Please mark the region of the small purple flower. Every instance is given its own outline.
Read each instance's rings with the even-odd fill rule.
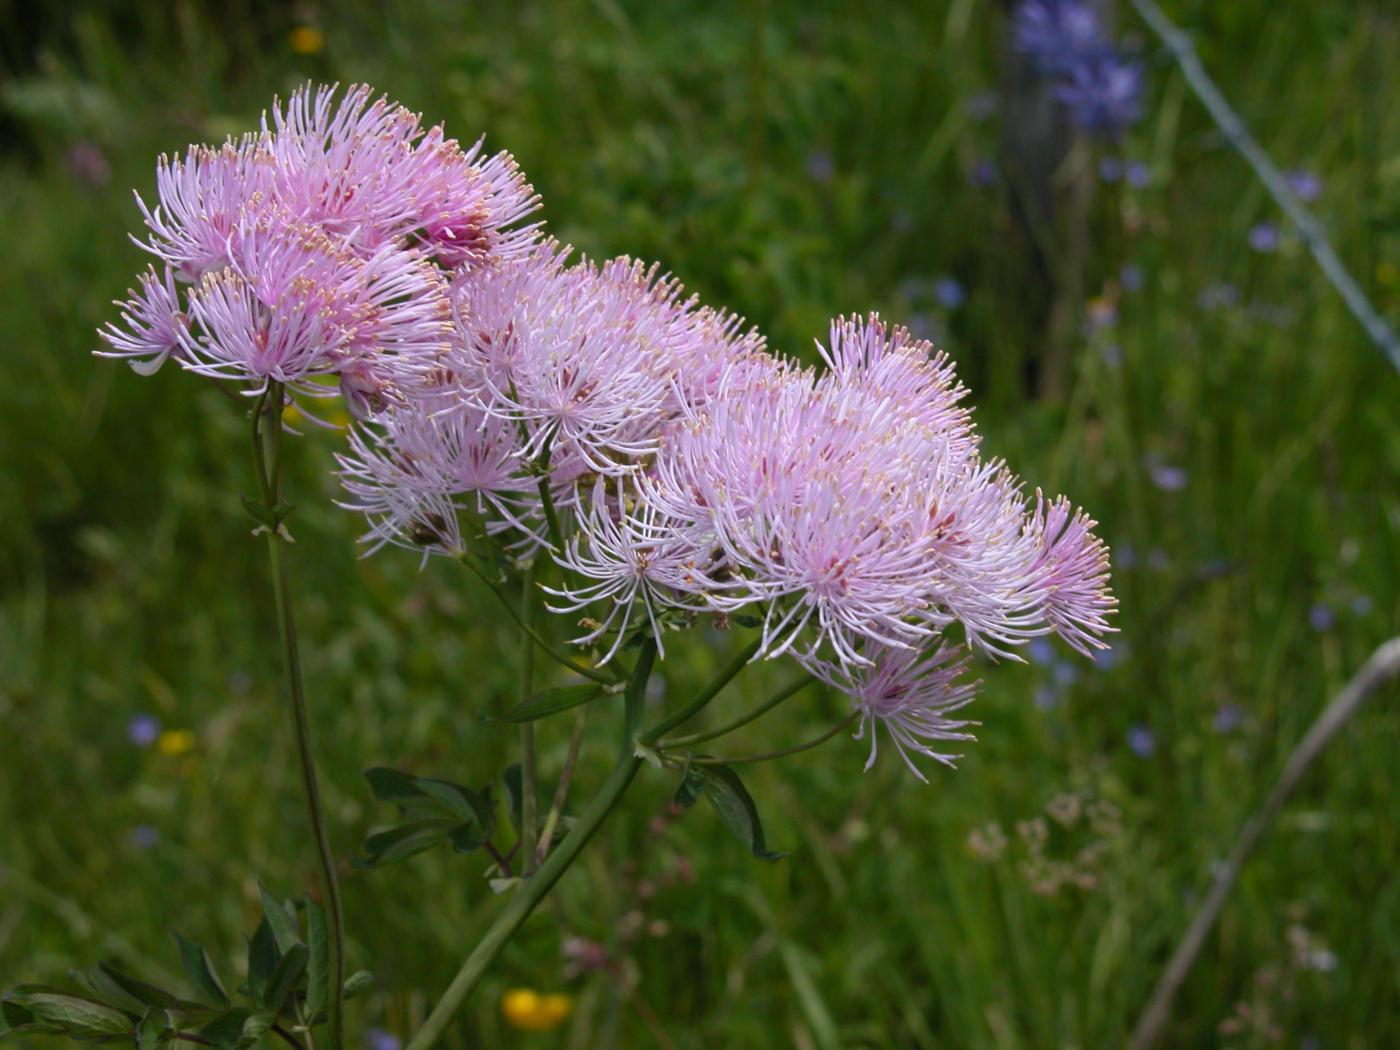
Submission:
[[[1151,173],[1148,165],[1140,161],[1131,161],[1125,166],[1124,174],[1125,180],[1131,187],[1139,189],[1146,187],[1151,182]]]
[[[1160,489],[1167,492],[1177,492],[1185,488],[1189,481],[1189,472],[1183,468],[1158,462],[1149,463],[1149,470],[1152,481]]]
[[[402,1042],[400,1038],[384,1029],[371,1027],[365,1030],[364,1039],[366,1050],[401,1050]]]
[[[1284,174],[1290,188],[1297,197],[1305,203],[1311,203],[1320,197],[1323,187],[1321,179],[1314,172],[1304,169],[1294,169]]]
[[[994,160],[986,156],[977,158],[968,174],[968,180],[973,187],[982,189],[989,188],[997,184],[1000,177],[999,170]]]
[[[1212,718],[1212,727],[1217,734],[1225,735],[1235,730],[1244,722],[1244,712],[1241,707],[1233,703],[1227,702],[1217,708]]]
[[[1014,48],[1020,53],[1027,56],[1042,73],[1066,74],[1085,57],[1104,45],[1104,37],[1098,14],[1092,5],[1081,0],[1022,0],[1012,15],[1011,35]]]
[[[1099,178],[1103,183],[1113,184],[1122,180],[1124,169],[1122,161],[1117,156],[1105,156],[1099,159],[1097,169]]]
[[[1125,292],[1134,293],[1142,289],[1144,282],[1144,273],[1140,266],[1129,261],[1121,267],[1119,277],[1120,285]]]
[[[1249,246],[1254,250],[1261,253],[1269,253],[1278,249],[1280,238],[1280,233],[1277,225],[1271,222],[1262,222],[1252,227],[1248,235]]]
[[[1156,743],[1154,734],[1146,725],[1137,724],[1130,729],[1127,735],[1127,742],[1131,751],[1140,758],[1149,758],[1155,753]]]
[[[951,276],[941,276],[935,279],[933,286],[934,297],[945,309],[955,310],[965,302],[966,294],[962,284]]]
[[[160,833],[158,829],[148,824],[139,824],[131,829],[128,840],[132,847],[139,850],[146,850],[155,846],[160,841]]]
[[[1320,633],[1330,631],[1335,625],[1336,619],[1334,611],[1328,604],[1318,602],[1311,606],[1308,615],[1309,623],[1314,630]]]
[[[809,177],[814,181],[820,184],[828,184],[833,180],[835,173],[835,165],[832,155],[824,149],[816,149],[809,153],[806,162],[806,170]]]
[[[157,740],[161,732],[161,724],[159,720],[150,714],[140,713],[131,718],[127,727],[127,738],[134,745],[140,747],[149,747]]]
[[[1350,604],[1350,609],[1353,615],[1360,617],[1366,617],[1373,611],[1373,601],[1369,595],[1360,594],[1353,598]]]
[[[1104,49],[1075,64],[1057,90],[1058,101],[1064,106],[1071,123],[1088,132],[1114,138],[1138,121],[1142,114],[1143,75],[1141,66],[1110,49]]]

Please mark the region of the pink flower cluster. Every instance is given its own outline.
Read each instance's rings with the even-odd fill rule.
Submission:
[[[631,259],[571,262],[569,250],[520,223],[537,201],[508,156],[483,159],[364,88],[352,88],[336,105],[331,90],[300,91],[256,134],[216,150],[200,148],[158,168],[159,206],[146,210],[147,248],[161,260],[104,335],[116,355],[149,373],[170,357],[189,370],[263,389],[270,380],[318,397],[334,391],[319,377],[334,376],[360,423],[339,463],[348,506],[369,521],[368,541],[461,557],[482,534],[496,537],[520,556],[546,550],[563,570],[550,606],[587,624],[578,644],[595,646],[606,661],[637,631],[657,640],[701,617],[758,616],[762,656],[792,655],[812,674],[852,696],[874,755],[882,731],[919,776],[912,755],[947,761],[937,742],[970,739],[960,713],[975,691],[964,675],[970,650],[1007,657],[1030,638],[1053,632],[1084,654],[1102,646],[1112,609],[1107,552],[1088,518],[1062,498],[1029,497],[1001,461],[985,460],[948,357],[875,316],[835,320],[818,369],[776,356],[736,316],[702,305],[672,278]]]

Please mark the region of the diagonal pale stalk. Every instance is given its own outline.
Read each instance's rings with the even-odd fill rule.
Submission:
[[[799,692],[816,683],[817,679],[809,676],[792,682],[759,706],[732,720],[713,729],[657,742],[657,748],[662,751],[683,749],[724,736],[756,720]]]
[[[319,879],[328,917],[328,989],[327,1016],[330,1048],[343,1050],[344,921],[334,857],[330,847],[312,751],[309,721],[284,548],[287,539],[280,525],[275,529],[262,525],[267,538],[273,589],[302,787],[313,832]],[[281,504],[281,446],[283,386],[275,382],[257,403],[253,416],[253,446],[262,498],[267,509]]]
[[[409,1042],[405,1050],[425,1050],[436,1043],[452,1017],[484,978],[486,971],[512,937],[573,862],[622,797],[633,780],[641,761],[634,753],[633,736],[655,658],[655,643],[648,641],[642,644],[638,660],[625,694],[625,724],[619,759],[599,792],[580,815],[574,827],[558,847],[544,861],[534,875],[524,880],[478,943],[420,1029]]]

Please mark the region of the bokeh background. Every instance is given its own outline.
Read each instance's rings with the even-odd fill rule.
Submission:
[[[877,309],[947,348],[972,390],[986,446],[1032,480],[1090,507],[1113,547],[1122,634],[1096,664],[1038,645],[1027,665],[986,666],[979,743],[922,786],[889,755],[864,774],[864,745],[842,740],[748,776],[782,863],[755,863],[706,810],[667,814],[673,782],[653,770],[504,958],[451,1035],[463,1047],[1104,1047],[1120,1044],[1221,857],[1311,721],[1400,615],[1399,382],[1129,8],[1112,12],[1119,38],[1147,67],[1145,118],[1119,143],[1082,141],[1025,105],[1025,73],[1006,46],[1006,7],[986,0],[844,3],[825,0],[296,3],[125,2],[0,6],[0,462],[0,976],[45,981],[106,956],[156,978],[178,969],[169,929],[201,939],[229,975],[257,913],[256,879],[292,896],[314,882],[281,702],[264,555],[238,500],[252,485],[244,421],[212,390],[169,367],[149,381],[89,354],[142,259],[131,187],[150,194],[155,155],[252,127],[267,102],[306,79],[371,82],[460,136],[514,151],[542,195],[551,231],[588,253],[657,259],[708,301],[741,311],[786,352],[808,356],[832,314]],[[1400,713],[1393,688],[1360,713],[1314,770],[1250,865],[1177,1003],[1169,1045],[1347,1048],[1400,1046],[1400,812],[1394,788]],[[514,637],[482,588],[458,569],[394,551],[358,560],[355,521],[333,506],[335,432],[314,431],[294,446],[295,568],[322,775],[341,856],[386,813],[371,804],[359,770],[384,763],[484,784],[511,759],[511,733],[478,724],[478,713],[513,682]],[[1175,0],[1166,5],[1279,166],[1313,175],[1316,212],[1381,312],[1400,318],[1400,15],[1380,1]],[[356,1039],[383,1050],[419,1020],[493,911],[479,860],[433,853],[383,872],[345,871],[352,963],[379,978],[354,1014]],[[752,750],[794,742],[835,718],[840,700],[811,694],[753,727]],[[520,1032],[499,1006],[510,987],[568,995],[573,1013],[549,1032]],[[728,656],[729,638],[710,631],[680,646],[661,674],[672,693]],[[585,749],[581,779],[595,785],[614,745],[609,732]],[[568,726],[545,724],[540,750],[546,775],[562,760]],[[737,711],[780,679],[764,666],[719,713]]]

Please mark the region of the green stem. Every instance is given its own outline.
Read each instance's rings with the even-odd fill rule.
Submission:
[[[334,857],[329,843],[312,750],[309,721],[290,590],[289,570],[283,554],[284,536],[265,526],[277,615],[303,791],[312,828],[321,888],[329,919],[328,930],[329,993],[327,1007],[330,1047],[339,1050],[343,1047],[344,923]],[[254,445],[265,506],[272,507],[281,503],[280,480],[283,387],[275,382],[259,401],[253,424]]]
[[[565,759],[550,809],[542,826],[536,853],[536,864],[543,863],[551,846],[554,830],[561,816],[581,747],[583,734],[592,705],[586,704],[580,707],[575,719]]]
[[[668,741],[660,741],[657,746],[659,750],[672,750],[688,747],[723,736],[757,719],[815,682],[815,678],[808,677],[795,681],[753,710],[715,729],[675,738]]]
[[[556,850],[549,855],[533,876],[526,880],[508,902],[466,960],[421,1028],[408,1043],[406,1050],[427,1050],[441,1037],[450,1019],[480,983],[488,968],[511,938],[577,857],[629,787],[640,765],[640,759],[633,754],[630,719],[626,725],[618,761],[599,792],[584,810],[574,827]],[[627,691],[628,712],[640,705],[653,663],[654,649],[644,646]]]
[[[518,727],[521,756],[521,825],[522,875],[532,875],[535,865],[535,836],[538,802],[536,779],[535,747],[533,722],[526,720]],[[526,628],[521,655],[518,694],[518,703],[525,704],[533,694],[533,665],[534,643],[531,633],[535,626],[538,601],[535,593],[539,556],[531,559],[526,568],[522,582],[520,619]]]
[[[516,624],[527,634],[544,653],[569,670],[597,682],[608,685],[615,685],[618,679],[575,660],[554,647],[532,626],[523,619],[519,611],[506,593],[468,556],[463,555],[459,560],[466,566],[492,590]]]
[[[812,749],[824,743],[838,733],[854,724],[862,712],[853,711],[850,715],[840,721],[820,736],[804,743],[780,750],[752,755],[730,758],[707,756],[694,757],[693,762],[700,765],[731,765],[755,763],[784,757]]]
[[[761,639],[756,639],[739,652],[730,663],[720,672],[690,704],[645,733],[641,739],[641,743],[652,744],[664,734],[682,724],[700,712],[732,679],[736,677],[758,652],[761,646]]]

